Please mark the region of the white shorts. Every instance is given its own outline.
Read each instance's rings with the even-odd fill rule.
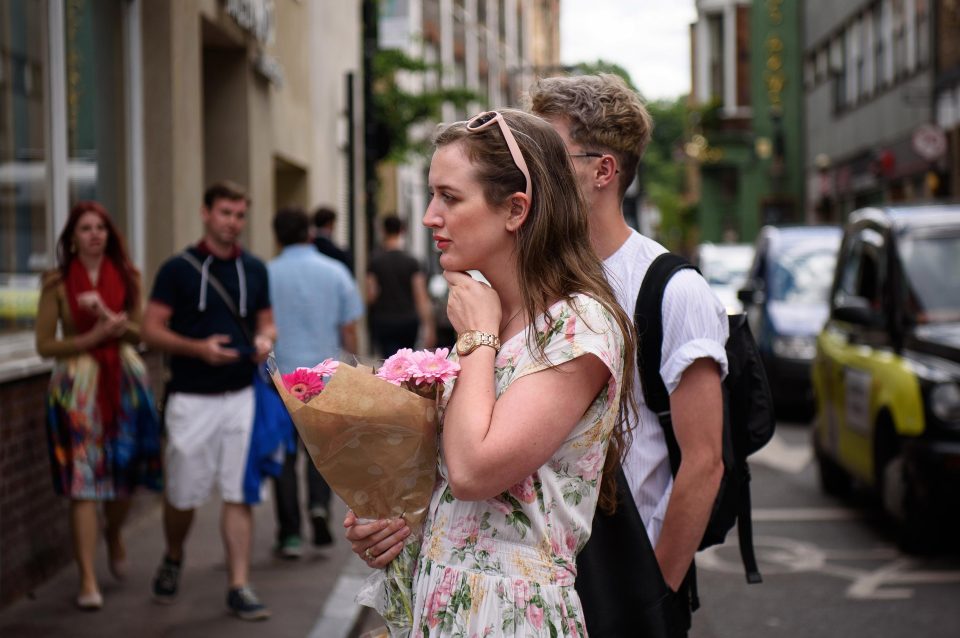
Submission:
[[[255,405],[253,386],[241,390],[216,394],[173,393],[167,398],[164,415],[167,441],[164,455],[165,467],[165,491],[168,502],[176,509],[184,510],[197,508],[206,501],[215,483],[218,487],[223,501],[231,503],[245,503],[243,481],[250,447]]]

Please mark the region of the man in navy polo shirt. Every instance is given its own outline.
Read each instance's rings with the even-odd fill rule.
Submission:
[[[245,620],[263,620],[271,614],[248,585],[253,528],[252,505],[260,496],[244,492],[244,476],[250,452],[255,403],[252,382],[257,363],[262,362],[272,349],[275,333],[266,267],[259,259],[242,250],[237,241],[245,225],[249,200],[242,187],[223,181],[206,189],[201,215],[205,232],[202,241],[166,261],[158,271],[143,320],[143,340],[151,347],[170,354],[170,371],[164,417],[166,431],[164,528],[167,551],[152,583],[155,602],[172,603],[176,596],[185,543],[196,508],[204,503],[215,484],[223,499],[221,530],[227,558],[229,584],[227,603],[232,613]]]

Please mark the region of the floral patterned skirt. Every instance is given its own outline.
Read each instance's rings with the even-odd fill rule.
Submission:
[[[162,478],[160,428],[144,363],[131,345],[120,344],[120,357],[122,366],[120,400],[116,426],[110,433],[104,428],[97,405],[98,365],[94,358],[85,354],[57,361],[52,372],[47,404],[48,439],[54,487],[57,493],[77,499],[104,500],[128,498],[137,484],[156,490],[162,489]]]
[[[459,637],[549,638],[554,637],[581,638],[587,635],[579,599],[571,580],[562,585],[549,575],[556,571],[552,565],[542,564],[541,568],[514,572],[506,566],[520,564],[533,565],[538,553],[535,548],[485,537],[478,544],[486,547],[483,565],[463,555],[461,549],[425,540],[414,580],[413,637],[418,638]],[[518,558],[518,552],[526,555]]]

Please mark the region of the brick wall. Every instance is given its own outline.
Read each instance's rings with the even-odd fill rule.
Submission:
[[[44,374],[0,383],[0,608],[32,590],[72,562],[72,552],[69,531],[69,501],[55,494],[52,481],[46,433],[46,393],[50,375]],[[162,357],[148,353],[145,357],[157,398],[162,382]],[[135,498],[130,517],[135,518],[144,514],[160,502],[141,489],[142,498]]]
[[[0,607],[31,590],[69,563],[71,559],[67,500],[56,496],[52,486],[45,423],[45,403],[49,373],[0,384]]]

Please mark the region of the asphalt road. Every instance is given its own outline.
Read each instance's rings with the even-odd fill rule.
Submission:
[[[908,556],[898,550],[890,526],[862,496],[843,501],[821,494],[809,443],[811,430],[805,425],[780,424],[776,438],[751,461],[754,536],[764,582],[755,586],[745,583],[734,531],[730,533],[726,544],[697,554],[702,607],[695,615],[691,638],[779,637],[856,638],[960,638],[960,539],[952,549],[925,556]]]

